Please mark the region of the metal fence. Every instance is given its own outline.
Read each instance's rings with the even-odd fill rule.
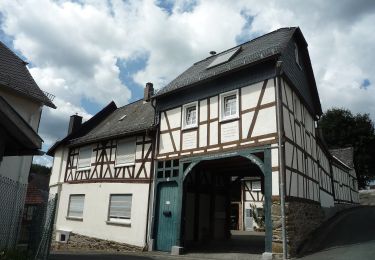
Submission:
[[[34,212],[33,217],[31,224],[29,228],[29,233],[28,254],[31,259],[40,260],[48,259],[50,248],[51,242],[56,209],[57,201],[57,194],[51,195],[47,202],[39,205]]]
[[[25,222],[22,223],[23,217],[23,212],[27,187],[26,183],[25,185],[0,175],[0,250],[15,249],[20,237],[21,237],[22,242],[27,244],[27,259],[40,260],[48,259],[56,210],[57,200],[57,194],[49,195],[48,199],[43,203],[36,205],[33,211],[31,220],[25,225]]]
[[[27,189],[27,184],[22,184],[6,177],[0,175],[0,249],[8,248],[12,248],[16,245],[18,236],[20,229],[25,198],[26,193]]]

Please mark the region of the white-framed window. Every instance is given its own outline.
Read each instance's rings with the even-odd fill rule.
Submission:
[[[226,93],[220,94],[220,121],[225,120],[237,118],[239,117],[239,101],[238,90],[234,90]]]
[[[126,139],[118,140],[117,143],[116,155],[116,159],[115,166],[122,166],[133,165],[135,162],[136,142],[135,138],[128,138]]]
[[[112,222],[129,223],[130,223],[131,219],[132,196],[132,194],[112,194],[110,195],[109,206],[108,221]]]
[[[91,165],[91,164],[92,146],[84,146],[79,149],[78,164],[78,170],[90,169]]]
[[[83,218],[83,214],[84,204],[85,195],[81,194],[71,194],[69,200],[68,212],[67,217],[72,218],[82,219]]]
[[[186,129],[196,127],[198,126],[198,111],[197,107],[198,101],[183,105],[183,129]]]
[[[295,58],[296,62],[300,69],[301,69],[300,59],[299,54],[299,50],[297,45],[296,43],[294,44],[295,50]]]

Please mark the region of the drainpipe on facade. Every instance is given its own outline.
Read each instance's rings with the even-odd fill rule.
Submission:
[[[276,93],[277,113],[278,135],[278,143],[279,151],[278,155],[280,172],[279,173],[279,186],[281,210],[282,235],[283,255],[283,259],[287,259],[287,249],[286,230],[285,207],[285,147],[284,136],[283,113],[282,98],[281,83],[282,65],[282,61],[276,61],[276,74],[277,80]]]

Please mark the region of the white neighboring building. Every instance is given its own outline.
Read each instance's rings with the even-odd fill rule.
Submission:
[[[82,124],[82,117],[72,115],[68,134],[64,139],[58,142],[49,150],[48,154],[54,156],[54,160],[50,182],[50,193],[58,193],[58,200],[55,226],[56,234],[56,239],[60,248],[69,247],[73,243],[64,243],[68,241],[77,241],[78,246],[83,248],[88,245],[81,240],[88,241],[99,248],[99,244],[107,240],[132,246],[136,249],[142,249],[146,244],[146,236],[149,194],[152,182],[152,163],[154,151],[154,145],[150,136],[153,136],[154,111],[147,97],[147,91],[145,100],[140,100],[119,108],[112,102],[89,120]],[[114,247],[116,243],[111,244],[105,242],[105,248]],[[146,89],[152,92],[152,85],[148,83]]]
[[[4,247],[12,247],[17,241],[21,220],[23,207],[26,193],[29,173],[32,161],[32,155],[41,155],[40,149],[43,141],[37,134],[38,129],[43,106],[46,105],[55,109],[54,105],[44,92],[40,90],[27,69],[27,63],[22,60],[0,41],[0,196],[1,200],[0,223],[0,249]]]

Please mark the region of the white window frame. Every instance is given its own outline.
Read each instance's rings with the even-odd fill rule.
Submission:
[[[189,129],[193,128],[198,127],[199,114],[198,107],[198,101],[194,101],[196,102],[193,102],[183,105],[182,122],[182,129]],[[194,124],[188,124],[187,119],[187,112],[189,108],[193,108],[191,107],[195,107],[196,115],[196,119]]]
[[[89,146],[84,146],[79,148],[78,160],[77,165],[77,171],[88,170],[92,169],[91,168],[92,156],[93,151],[93,147],[91,145]],[[80,165],[81,157],[80,159],[81,153],[83,149],[85,150],[87,150],[85,149],[90,150],[90,161],[89,165],[80,166],[82,165]]]
[[[136,139],[135,137],[131,137],[129,138],[121,139],[117,141],[116,152],[115,167],[119,167],[135,165],[136,153]],[[122,163],[118,163],[118,155],[119,149],[118,149],[120,144],[122,144],[123,143],[132,143],[133,145],[133,149],[132,147],[133,153],[133,157],[131,162]]]
[[[233,119],[238,119],[239,117],[239,92],[237,88],[236,90],[235,90],[220,94],[219,103],[220,110],[219,113],[220,118],[220,122]],[[236,97],[236,113],[232,115],[226,116],[225,113],[225,98],[235,95]]]
[[[107,223],[123,224],[127,225],[132,223],[131,222],[132,216],[131,218],[132,212],[133,198],[133,194],[126,193],[124,194],[110,194],[109,198],[108,209],[108,218]],[[111,210],[112,198],[116,196],[126,196],[130,197],[130,216],[119,217],[115,217],[111,216]]]
[[[84,211],[85,198],[85,194],[70,194],[69,199],[69,201],[67,213],[67,218],[70,219],[76,219],[81,220],[83,219]],[[83,201],[82,211],[82,215],[80,216],[72,216],[71,214],[72,198],[73,197],[82,197]]]

